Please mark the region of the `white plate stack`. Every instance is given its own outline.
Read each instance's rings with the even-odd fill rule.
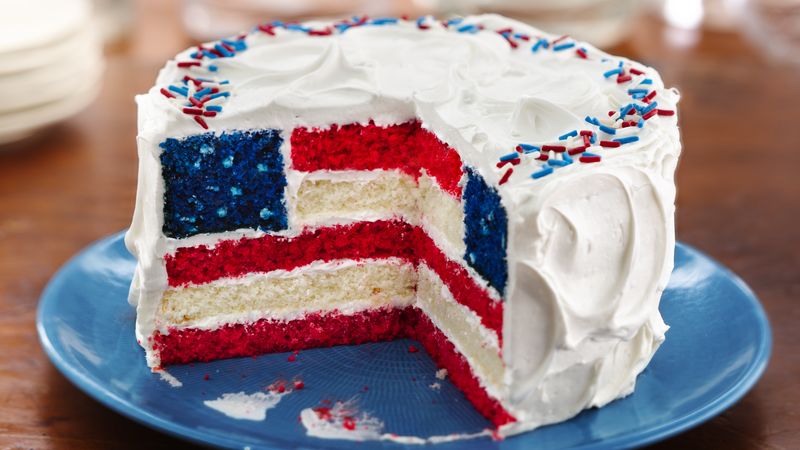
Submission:
[[[33,134],[36,130],[64,119],[80,111],[95,98],[99,90],[103,68],[101,44],[93,25],[90,4],[85,0],[0,0],[0,144],[18,140]]]

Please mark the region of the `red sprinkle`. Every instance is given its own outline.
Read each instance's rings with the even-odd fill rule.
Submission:
[[[419,351],[417,347],[413,345],[409,345],[408,350],[409,353],[417,353]]]
[[[205,374],[203,378],[203,380],[207,380],[206,381],[210,379],[210,375],[209,374]]]
[[[513,168],[509,168],[502,177],[499,181],[499,185],[502,185],[507,182],[513,172]]]
[[[204,117],[215,117],[217,114],[217,112],[213,111],[204,111],[203,114]]]
[[[658,109],[657,112],[659,116],[672,116],[676,113],[672,110],[670,110]]]
[[[284,393],[286,390],[286,388],[284,384],[279,384],[276,389],[277,392],[280,393]]]
[[[202,117],[198,116],[194,116],[194,120],[202,127],[205,129],[208,129],[208,126],[206,122]]]
[[[174,98],[176,97],[167,90],[168,89],[162,88],[160,90],[161,94],[168,98]]]
[[[644,72],[635,68],[630,68],[629,70],[632,74],[637,75],[643,75],[644,73]]]
[[[562,35],[562,36],[558,38],[551,42],[551,45],[557,44],[558,43],[569,37],[568,35]]]
[[[588,56],[585,50],[581,48],[578,48],[576,51],[577,55],[581,57],[583,59],[587,59],[588,57]]]
[[[537,160],[546,161],[549,159],[549,155],[546,153],[540,153],[536,158]]]
[[[202,115],[203,111],[201,109],[195,108],[184,107],[182,110],[183,113],[193,115]]]
[[[294,383],[294,389],[296,390],[300,390],[304,389],[304,382],[300,380],[295,380]]]
[[[332,30],[330,28],[326,28],[322,30],[312,30],[307,33],[311,36],[327,36],[332,34]]]
[[[652,91],[648,94],[641,100],[644,101],[646,103],[650,103],[657,93],[657,91],[653,90],[655,91]]]
[[[201,64],[200,62],[196,61],[186,61],[184,62],[179,62],[177,63],[177,67],[182,68],[186,68],[196,66],[200,66]]]
[[[617,112],[613,110],[609,110],[611,111],[608,111],[608,115],[609,117],[614,115]]]
[[[331,409],[328,407],[316,407],[318,408],[313,408],[313,411],[317,413],[318,417],[323,420],[331,420],[332,418]]]
[[[515,166],[519,164],[520,164],[521,160],[520,158],[515,158],[515,159],[503,161],[497,163],[497,168],[501,168],[508,164],[511,164]]]
[[[634,126],[638,125],[636,121],[624,121],[623,123],[622,121],[621,127],[624,128]]]
[[[593,135],[593,132],[589,130],[581,130],[579,133],[579,135],[584,136],[589,136],[589,137]]]
[[[622,143],[615,141],[609,141],[605,140],[600,142],[601,147],[613,148],[620,147]]]
[[[658,112],[655,108],[644,115],[643,114],[642,119],[647,120],[657,114]]]
[[[513,29],[509,27],[505,28],[504,28],[496,30],[496,32],[500,34],[504,34],[513,32]]]
[[[591,140],[589,136],[584,135],[583,138],[584,145],[588,147],[590,144],[591,146]]]
[[[296,356],[295,354],[291,354],[287,359],[288,362],[292,362],[296,361]]]
[[[632,80],[632,77],[628,74],[620,74],[617,78],[617,83],[619,84]]]
[[[582,153],[588,148],[588,145],[583,145],[585,146],[576,147],[568,150],[568,154],[572,156],[573,155],[577,154]]]
[[[352,431],[356,429],[356,424],[353,418],[349,416],[348,416],[344,418],[343,423],[343,427],[348,430]]]
[[[199,100],[198,100],[192,96],[189,96],[190,103],[198,108],[202,108],[203,106],[203,102]]]
[[[268,35],[275,36],[274,27],[275,26],[269,25],[259,25],[258,28],[261,31],[268,34]]]
[[[597,155],[590,155],[592,156],[586,155],[582,155],[579,160],[584,163],[588,163],[599,162],[601,159],[601,157]]]
[[[229,45],[224,42],[220,42],[220,46],[221,46],[230,52],[235,53],[235,49]]]
[[[543,145],[542,147],[542,151],[546,151],[563,152],[566,150],[566,146],[552,145]]]

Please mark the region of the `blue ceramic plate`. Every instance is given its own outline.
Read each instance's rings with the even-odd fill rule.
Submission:
[[[490,426],[446,379],[438,390],[429,387],[434,381],[435,366],[424,353],[408,353],[408,340],[304,351],[291,363],[285,353],[173,367],[168,371],[184,385],[176,389],[149,371],[134,337],[135,310],[125,301],[135,263],[124,247],[121,233],[93,244],[65,265],[54,277],[42,295],[38,313],[38,331],[45,350],[59,370],[83,391],[118,412],[151,427],[195,442],[233,448],[353,448],[353,442],[309,437],[297,417],[302,409],[319,405],[321,400],[356,399],[360,408],[385,421],[385,431],[414,437],[477,432]],[[756,297],[739,278],[693,248],[679,243],[676,249],[676,267],[660,306],[665,320],[671,327],[666,341],[638,380],[635,394],[602,408],[583,412],[574,419],[497,442],[485,437],[436,445],[436,449],[493,447],[500,449],[565,448],[614,448],[642,446],[691,428],[728,408],[750,389],[762,373],[770,356],[771,340],[769,324]],[[203,401],[218,398],[225,392],[258,393],[278,379],[289,380],[301,377],[306,388],[284,396],[263,421],[235,420],[203,405]],[[358,447],[402,447],[394,442],[366,442]]]

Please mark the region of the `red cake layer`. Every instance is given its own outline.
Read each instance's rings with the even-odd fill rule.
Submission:
[[[413,313],[411,309],[380,308],[351,315],[334,314],[309,314],[300,319],[283,322],[263,319],[251,324],[231,324],[212,330],[206,330],[191,328],[170,330],[168,334],[155,333],[154,338],[154,349],[159,352],[162,365],[179,364],[197,361],[207,361],[228,358],[342,345],[391,340],[409,335],[408,328],[412,321],[407,316]]]
[[[460,389],[477,410],[497,427],[515,420],[500,404],[485,391],[466,360],[446,337],[418,308],[408,307],[404,309],[376,309],[349,315],[336,314],[310,314],[301,319],[284,322],[263,319],[252,324],[233,324],[212,330],[188,329],[171,329],[168,334],[157,333],[153,336],[154,348],[160,354],[162,365],[176,364],[299,350],[305,349],[383,341],[407,337],[418,340],[422,343],[438,367],[447,369],[451,382]]]
[[[201,246],[179,248],[174,255],[165,256],[169,285],[174,287],[189,284],[202,284],[226,277],[236,277],[255,272],[265,273],[276,270],[291,270],[320,260],[329,261],[344,259],[376,259],[394,257],[405,259],[415,264],[423,261],[439,276],[458,302],[466,306],[476,313],[485,327],[495,331],[502,338],[503,303],[492,298],[484,287],[480,286],[463,266],[447,257],[421,228],[412,226],[402,221],[385,221],[363,222],[307,230],[295,237],[267,235],[258,238],[222,241],[214,247]]]
[[[336,170],[400,170],[416,178],[420,176],[422,169],[435,178],[443,190],[460,199],[462,190],[459,184],[463,175],[461,159],[456,151],[442,142],[431,132],[423,128],[417,120],[403,124],[380,127],[371,122],[367,125],[351,124],[340,126],[334,125],[326,129],[295,128],[291,137],[291,152],[293,169],[301,171]]]

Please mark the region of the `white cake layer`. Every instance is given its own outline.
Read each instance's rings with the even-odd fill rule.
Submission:
[[[163,325],[169,327],[212,329],[231,323],[251,323],[261,319],[292,320],[310,313],[338,311],[344,314],[351,314],[363,310],[390,306],[403,307],[414,303],[417,275],[413,264],[396,258],[375,260],[338,260],[331,262],[317,262],[288,271],[278,270],[267,273],[256,273],[238,278],[228,278],[201,285],[166,289],[161,302],[159,318]]]
[[[499,399],[503,399],[505,366],[500,355],[497,335],[483,326],[478,316],[468,308],[457,302],[437,274],[422,263],[419,268],[419,278],[415,305],[425,313],[436,327],[450,340],[459,352],[467,358],[473,372],[490,395]]]

